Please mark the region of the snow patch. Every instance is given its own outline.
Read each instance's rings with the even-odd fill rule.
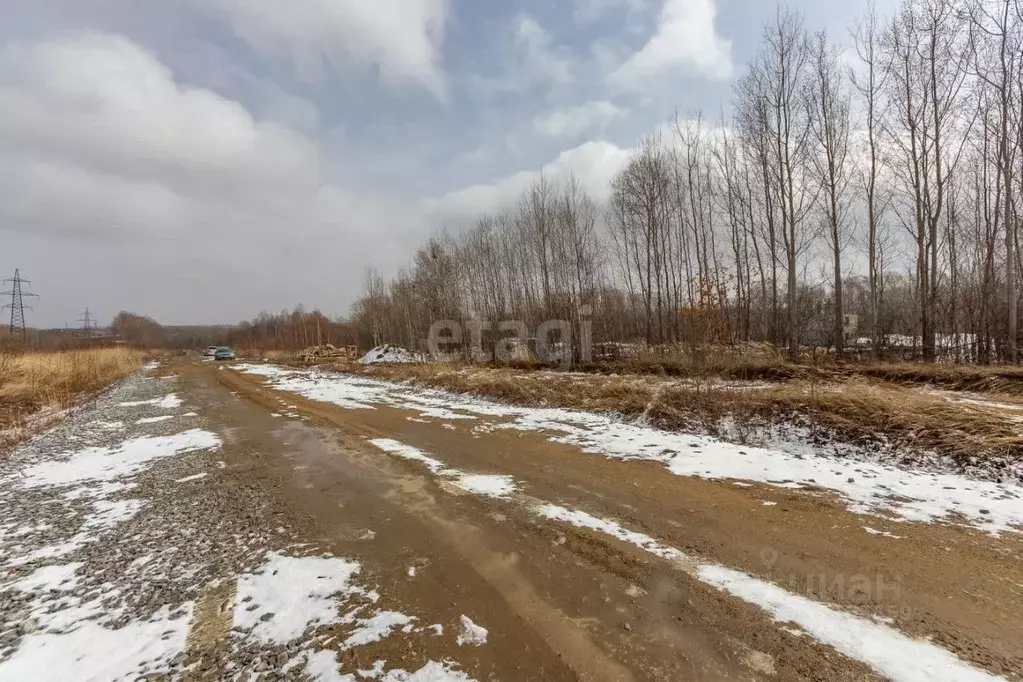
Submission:
[[[456,641],[459,646],[465,645],[480,646],[487,642],[488,630],[476,624],[463,613],[460,617],[460,631]]]
[[[82,528],[93,530],[108,530],[121,523],[134,517],[146,504],[145,500],[134,499],[111,501],[99,499],[92,503],[93,512],[87,516]]]
[[[559,506],[547,504],[540,507],[536,510],[539,515],[545,518],[566,522],[575,526],[601,532],[638,547],[667,560],[681,564],[688,564],[692,561],[681,551],[664,545],[653,538],[641,533],[625,529],[615,521],[596,517],[579,510],[570,510]]]
[[[358,628],[341,644],[341,648],[345,650],[379,641],[391,635],[394,628],[409,625],[414,619],[400,612],[388,611],[382,611],[368,618],[358,619]]]
[[[1003,679],[972,667],[951,653],[925,641],[910,638],[887,626],[854,616],[787,591],[775,585],[725,567],[707,564],[700,566],[697,573],[700,580],[764,609],[779,623],[793,623],[822,643],[832,646],[841,653],[864,663],[895,682],[931,682],[937,679],[956,680],[960,682],[977,682]]]
[[[319,682],[355,682],[355,676],[348,674],[340,674],[336,652],[323,650],[321,651],[308,653],[304,673],[312,680]]]
[[[234,615],[234,627],[265,643],[282,645],[299,638],[309,627],[339,622],[338,601],[331,595],[365,594],[364,590],[353,585],[351,580],[360,570],[360,564],[339,558],[319,557],[287,557],[271,551],[261,569],[238,577]]]
[[[123,402],[119,403],[120,407],[154,406],[163,409],[173,409],[182,406],[182,400],[172,393],[160,398],[156,398],[148,400]]]
[[[263,377],[267,379],[272,387],[278,390],[296,393],[310,399],[333,404],[349,409],[375,409],[368,403],[376,401],[388,390],[387,386],[375,381],[354,379],[346,382],[336,382],[336,375],[328,375],[318,371],[288,370],[271,365],[240,364],[232,366],[231,370]]]
[[[473,682],[472,678],[458,670],[452,661],[428,661],[419,671],[409,672],[403,669],[395,669],[385,672],[386,661],[377,660],[371,669],[358,671],[358,678],[351,674],[342,674],[339,670],[339,664],[336,651],[323,651],[302,653],[306,661],[304,672],[307,677],[317,682],[354,682],[358,679],[371,679],[383,682]]]
[[[887,531],[881,531],[867,526],[863,526],[863,528],[868,534],[881,536],[890,538],[895,539],[903,539],[903,536],[895,535]]]
[[[935,679],[952,679],[965,682],[1001,679],[971,666],[951,653],[929,642],[911,638],[886,625],[855,616],[790,592],[774,584],[716,564],[698,562],[676,549],[664,545],[649,536],[622,528],[616,521],[595,517],[581,511],[570,510],[552,505],[545,505],[536,510],[539,515],[604,533],[676,563],[700,580],[767,611],[778,622],[798,625],[805,632],[842,653],[861,662],[896,682],[930,682]]]
[[[158,423],[169,420],[174,418],[174,415],[161,415],[161,416],[142,418],[135,421],[135,425],[142,425],[149,424]]]
[[[79,578],[76,574],[84,564],[80,562],[40,567],[27,576],[18,580],[3,589],[8,590],[12,589],[25,593],[33,593],[47,591],[71,591],[77,586]]]
[[[180,616],[172,619],[166,606],[146,621],[134,621],[114,631],[82,617],[96,614],[88,609],[66,609],[58,614],[61,618],[44,625],[45,629],[27,634],[16,651],[0,664],[0,679],[64,682],[70,680],[134,681],[142,677],[169,672],[171,661],[184,650],[193,604],[187,603]],[[49,631],[58,628],[66,631],[62,632]]]
[[[126,426],[123,421],[101,421],[89,422],[86,426],[91,428],[95,428],[112,431],[122,429]]]
[[[402,347],[389,344],[384,344],[371,350],[358,361],[362,364],[400,364],[421,363],[426,361],[425,356]]]
[[[204,472],[202,473],[196,474],[178,479],[175,480],[176,483],[184,483],[193,481],[200,480],[208,476],[208,473]]]
[[[446,464],[429,456],[419,449],[396,440],[383,438],[381,439],[371,439],[369,442],[376,447],[386,452],[406,459],[420,462],[426,465],[432,472],[436,474],[446,470]]]
[[[511,476],[502,475],[466,474],[459,477],[455,482],[457,486],[473,493],[495,498],[503,498],[515,492],[516,488],[515,482]]]
[[[370,439],[370,443],[382,450],[400,457],[425,464],[433,474],[455,479],[453,484],[468,492],[495,498],[504,498],[516,491],[517,486],[512,476],[485,474],[469,474],[453,468],[449,468],[442,462],[429,456],[419,449],[392,439]]]
[[[146,436],[128,440],[115,447],[92,447],[76,452],[57,456],[65,459],[39,463],[25,469],[20,480],[22,487],[29,488],[65,486],[88,482],[109,481],[135,474],[144,469],[153,460],[192,451],[213,449],[220,446],[221,440],[216,434],[200,429],[192,429],[172,436]]]

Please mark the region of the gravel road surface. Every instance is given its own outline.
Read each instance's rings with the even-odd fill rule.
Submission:
[[[1023,680],[1023,503],[1019,488],[944,473],[904,470],[868,459],[756,450],[563,410],[528,410],[351,376],[257,364],[212,364],[182,359],[147,368],[0,460],[0,680],[648,680]]]

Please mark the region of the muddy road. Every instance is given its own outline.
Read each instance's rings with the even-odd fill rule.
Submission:
[[[135,679],[139,674],[191,679],[446,680],[939,680],[1023,679],[1023,505],[1016,490],[931,472],[899,472],[856,461],[812,461],[821,473],[806,473],[806,453],[778,458],[768,474],[746,476],[738,465],[718,476],[714,464],[773,456],[570,413],[520,410],[352,377],[261,365],[218,365],[181,360],[151,368],[61,428],[15,451],[2,468],[5,495],[0,680],[28,679]],[[707,456],[707,471],[686,470]]]

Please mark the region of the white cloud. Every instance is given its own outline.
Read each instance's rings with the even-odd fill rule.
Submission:
[[[33,266],[39,282],[57,282],[73,269],[80,283],[58,295],[71,296],[88,281],[107,287],[106,305],[127,306],[167,319],[231,319],[245,305],[279,307],[303,300],[341,311],[358,289],[363,263],[374,262],[385,268],[404,257],[400,248],[408,243],[407,226],[416,224],[411,208],[364,192],[349,192],[321,180],[318,150],[310,139],[277,123],[257,120],[242,105],[206,90],[181,85],[153,55],[122,36],[82,32],[0,51],[0,229],[6,230],[8,242],[19,240],[50,255]],[[133,276],[130,287],[109,287],[120,276]],[[79,260],[87,251],[95,258],[83,272]],[[230,281],[221,297],[202,296]],[[271,287],[271,271],[288,274]],[[323,244],[346,244],[344,249],[323,249]]]
[[[550,137],[574,137],[589,131],[602,132],[612,121],[627,113],[609,101],[595,101],[576,106],[560,107],[546,114],[534,118],[534,130],[540,134]]]
[[[581,186],[596,200],[601,202],[607,199],[611,180],[628,162],[635,150],[619,147],[607,141],[589,141],[573,148],[562,152],[541,170],[552,181],[561,181],[572,175],[579,179]],[[482,213],[512,206],[517,198],[540,174],[540,170],[530,170],[515,173],[492,183],[473,186],[449,193],[438,199],[424,202],[424,213],[436,222],[469,220]]]
[[[636,12],[645,9],[648,0],[575,0],[575,8],[573,14],[575,19],[582,22],[591,22],[602,18],[612,13],[621,11]]]
[[[224,197],[258,184],[311,185],[317,181],[317,150],[307,139],[273,122],[256,122],[243,106],[205,90],[176,85],[169,70],[151,55],[124,37],[93,33],[77,33],[26,48],[15,46],[4,49],[0,63],[0,140],[14,153],[25,153],[79,167],[87,167],[103,175],[159,184],[178,194],[197,192]]]
[[[516,42],[525,55],[526,65],[532,71],[554,82],[563,83],[571,81],[571,68],[568,60],[561,56],[554,47],[552,39],[545,29],[531,17],[523,15],[518,18],[515,36]]]
[[[485,96],[502,93],[523,93],[537,85],[547,86],[568,84],[573,80],[572,63],[568,55],[556,46],[547,30],[530,16],[522,14],[515,17],[506,28],[501,63],[503,67],[498,76],[483,76],[475,74],[470,78],[479,94]]]
[[[731,41],[719,36],[715,25],[717,0],[665,0],[654,33],[642,48],[611,74],[608,80],[615,85],[627,89],[639,89],[647,87],[649,80],[678,70],[713,79],[726,79],[732,75]]]
[[[218,10],[227,16],[238,36],[258,49],[280,53],[292,59],[301,72],[315,76],[325,62],[338,69],[346,68],[353,60],[377,66],[383,79],[391,83],[418,83],[443,100],[447,95],[441,60],[441,50],[449,8],[449,0],[263,0],[210,0],[200,6]]]

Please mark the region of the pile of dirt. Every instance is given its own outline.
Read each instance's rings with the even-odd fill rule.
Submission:
[[[360,359],[359,362],[365,365],[380,364],[404,364],[421,363],[426,362],[426,358],[420,353],[412,351],[400,346],[389,344],[383,344],[373,349]]]
[[[300,352],[296,357],[303,362],[318,362],[326,360],[347,359],[354,359],[352,350],[348,348],[338,348],[329,343],[322,345],[309,347]]]

